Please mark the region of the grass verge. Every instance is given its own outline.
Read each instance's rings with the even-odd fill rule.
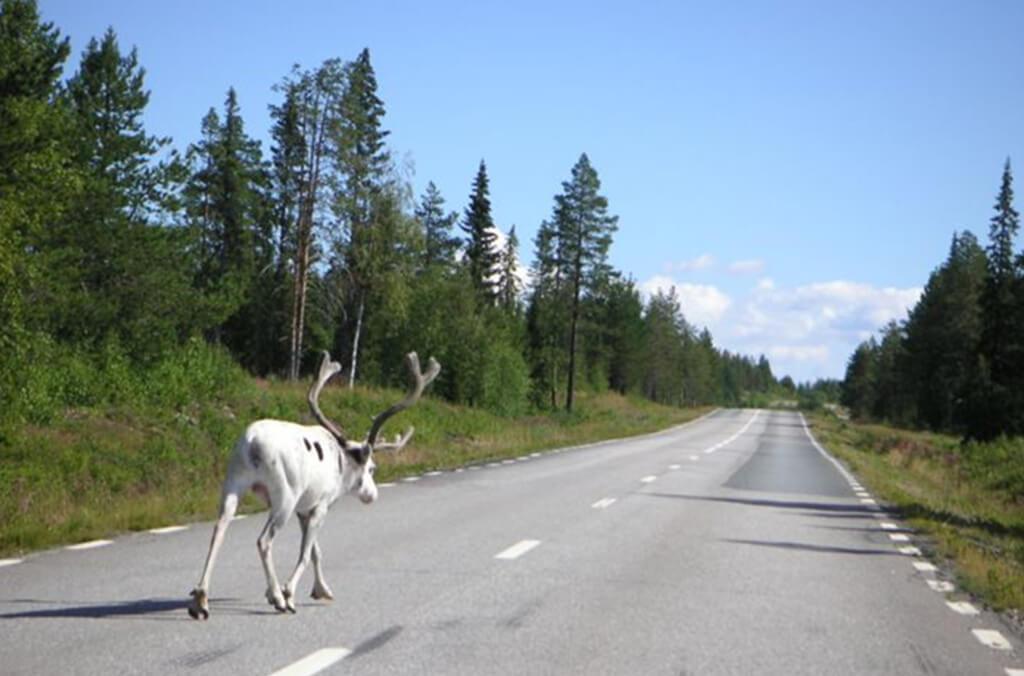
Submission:
[[[925,548],[948,564],[954,572],[959,586],[994,609],[1011,612],[1019,621],[1024,607],[1024,497],[1017,482],[1010,480],[1024,462],[1024,439],[963,446],[957,438],[939,434],[901,430],[881,425],[852,423],[824,413],[812,416],[815,435],[830,451],[843,460],[872,492],[891,505],[924,537]]]
[[[263,417],[312,422],[305,403],[307,385],[248,381],[217,399],[171,408],[142,403],[71,409],[43,425],[26,425],[0,431],[0,543],[0,557],[70,543],[215,516],[220,488],[232,444],[249,422]],[[651,432],[693,419],[709,409],[677,409],[607,393],[580,396],[577,411],[570,415],[564,413],[508,418],[427,398],[394,419],[383,432],[390,435],[413,424],[417,435],[403,452],[378,456],[378,480],[383,482],[420,472],[513,457],[545,449]],[[320,400],[325,413],[339,420],[351,436],[361,438],[373,416],[401,397],[401,392],[378,389],[345,390],[337,387],[326,390]],[[252,498],[242,505],[247,512],[262,507]]]

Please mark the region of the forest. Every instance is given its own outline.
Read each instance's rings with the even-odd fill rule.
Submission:
[[[886,421],[900,426],[954,433],[972,440],[983,441],[1024,435],[1024,255],[1016,250],[1015,239],[1019,229],[1019,215],[1013,205],[1013,178],[1010,160],[1006,161],[990,222],[987,245],[983,246],[975,235],[966,230],[953,234],[947,259],[931,273],[920,298],[904,322],[889,322],[878,338],[872,337],[860,344],[850,358],[842,387],[842,401],[856,417]]]
[[[323,349],[343,362],[346,384],[398,385],[403,379],[401,355],[410,350],[434,356],[445,366],[432,394],[510,417],[531,411],[572,411],[576,392],[612,390],[676,406],[744,403],[780,388],[767,361],[716,348],[711,333],[689,324],[674,290],[643,297],[633,279],[608,263],[618,223],[587,153],[567,160],[566,180],[553,191],[550,215],[537,229],[530,266],[524,265],[514,225],[493,222],[487,163],[467,168],[467,204],[457,209],[430,181],[419,196],[395,163],[370,52],[291,69],[276,84],[269,149],[248,134],[236,90],[229,89],[196,124],[196,137],[183,146],[147,132],[144,122],[149,95],[140,53],[121,45],[113,28],[91,40],[73,65],[67,36],[41,19],[35,0],[1,0],[0,5],[0,353],[0,425],[44,424],[69,410],[140,398],[155,403],[216,392],[219,370],[243,368],[255,377],[296,380],[312,371]],[[1020,358],[1019,351],[993,356],[991,373],[1003,373],[999,359]],[[959,422],[952,411],[937,425]]]

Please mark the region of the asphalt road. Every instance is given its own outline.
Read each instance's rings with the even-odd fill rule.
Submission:
[[[930,587],[947,579],[911,553],[915,537],[854,489],[856,482],[814,445],[797,413],[726,409],[666,433],[540,455],[526,460],[435,475],[382,488],[378,502],[368,508],[347,497],[334,506],[321,535],[327,578],[337,598],[332,604],[311,601],[312,571],[303,580],[297,615],[279,615],[265,602],[263,574],[254,543],[264,518],[259,514],[232,523],[212,580],[210,621],[192,621],[184,608],[198,577],[212,529],[197,523],[177,532],[135,534],[92,549],[46,551],[0,567],[0,674],[126,673],[268,674],[291,667],[291,673],[308,673],[319,665],[331,673],[432,674],[1011,674],[1024,667],[1023,645],[993,614],[963,615],[948,604],[966,597]],[[290,525],[274,544],[280,576],[288,574],[298,550],[298,525]],[[1008,640],[1010,649],[989,648],[982,640]]]

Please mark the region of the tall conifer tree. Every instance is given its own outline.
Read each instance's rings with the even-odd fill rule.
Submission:
[[[496,237],[489,196],[489,182],[485,162],[481,160],[473,185],[470,199],[461,228],[465,235],[465,264],[471,280],[483,304],[493,307],[496,299],[496,277],[499,271],[499,255],[495,248]]]

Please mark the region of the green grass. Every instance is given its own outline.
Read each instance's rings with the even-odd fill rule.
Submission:
[[[186,521],[214,518],[230,447],[248,423],[261,418],[277,418],[312,423],[305,401],[307,385],[249,380],[205,401],[168,407],[161,402],[118,403],[64,410],[43,423],[13,425],[0,432],[0,547],[1,556]],[[538,450],[645,433],[693,419],[708,409],[674,409],[612,394],[583,395],[575,413],[507,418],[425,397],[417,406],[392,419],[383,432],[389,436],[415,424],[417,434],[400,453],[382,453],[378,457],[380,482],[423,472],[521,455]],[[340,421],[352,438],[363,438],[372,417],[403,394],[390,390],[329,388],[320,399],[323,410]],[[250,499],[242,507],[252,511],[260,506]]]
[[[1024,492],[1021,477],[1024,467],[1024,439],[961,446],[957,438],[933,433],[904,431],[884,426],[846,422],[826,414],[813,415],[814,433],[829,450],[845,461],[871,491],[895,508],[924,537],[923,543],[928,552],[953,567],[960,587],[997,610],[1024,610]]]

